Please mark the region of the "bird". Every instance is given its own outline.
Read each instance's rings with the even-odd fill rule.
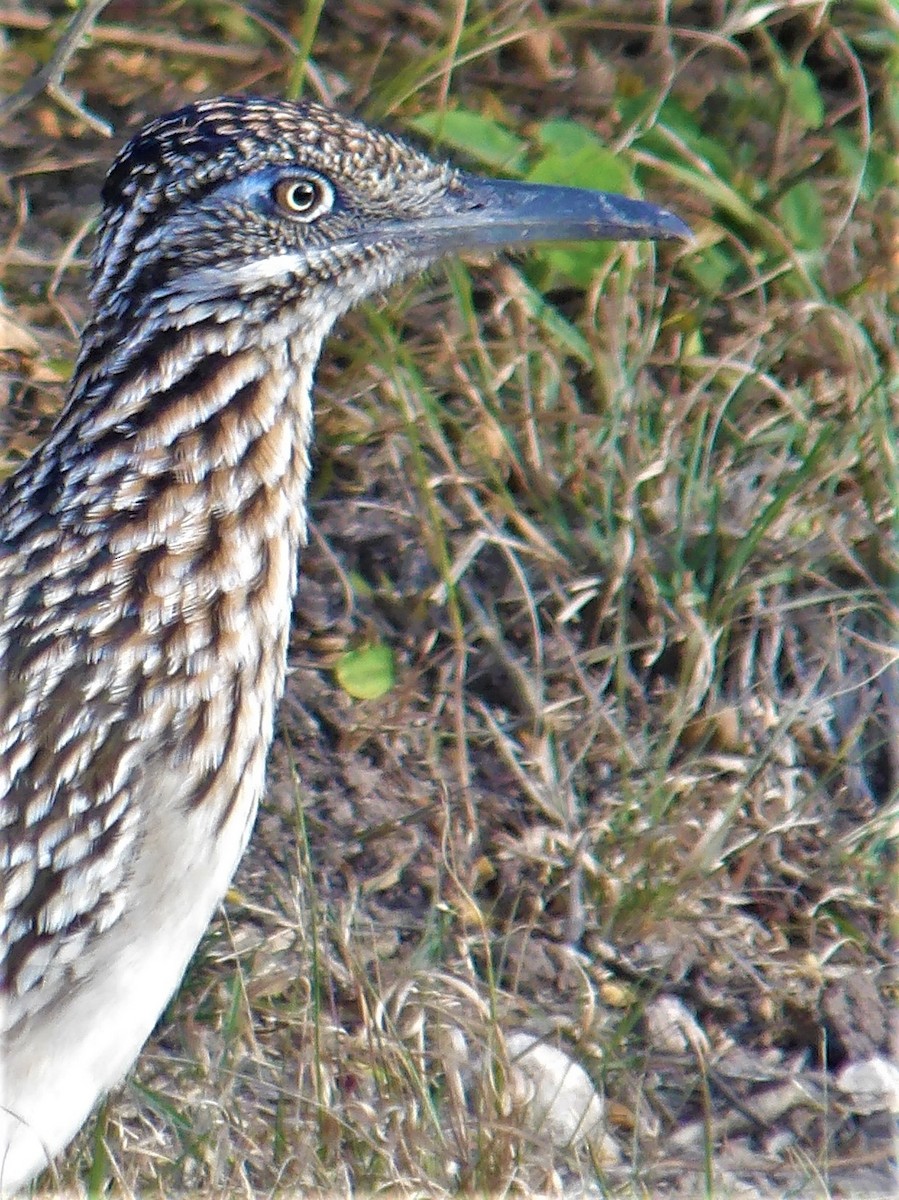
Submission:
[[[289,626],[307,520],[306,498],[313,433],[312,375],[333,322],[360,301],[456,252],[573,239],[687,239],[690,230],[674,213],[642,200],[593,191],[480,177],[431,158],[401,138],[314,102],[227,96],[202,100],[150,121],[116,155],[105,181],[92,270],[91,309],[63,410],[46,441],[3,484],[0,496],[0,868],[2,879],[0,1010],[0,1191],[9,1196],[27,1184],[67,1146],[101,1098],[124,1077],[177,987],[246,847],[261,796],[276,707],[284,687]]]

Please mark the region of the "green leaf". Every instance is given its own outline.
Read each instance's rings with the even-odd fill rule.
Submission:
[[[555,184],[618,192],[632,190],[633,179],[626,165],[618,158],[602,146],[584,148],[574,153],[552,151],[544,155],[526,174],[525,179],[530,182]]]
[[[537,136],[544,152],[525,176],[528,181],[623,192],[633,189],[633,178],[625,162],[603,145],[595,135],[576,122],[564,120],[555,120],[546,123],[539,128]]]
[[[719,142],[703,132],[696,118],[678,101],[668,96],[659,110],[654,124],[640,133],[633,143],[636,148],[648,150],[666,162],[682,160],[682,151],[672,141],[668,131],[694,155],[709,164],[720,178],[729,179],[733,173],[733,152],[724,141]],[[617,104],[625,124],[632,124],[642,116],[645,103],[642,97],[621,99]]]
[[[785,193],[776,206],[790,240],[799,248],[805,250],[820,250],[825,240],[825,229],[824,212],[817,185],[808,179],[796,184]]]
[[[487,166],[519,174],[525,162],[526,143],[494,120],[479,113],[463,109],[425,112],[410,122],[411,127],[467,155],[472,159]]]
[[[899,177],[899,172],[895,157],[873,147],[863,150],[854,134],[842,129],[833,129],[832,135],[839,159],[840,166],[844,173],[856,175],[861,174],[860,187],[861,194],[868,200],[874,199],[880,192],[895,185]]]
[[[562,283],[584,289],[590,286],[597,271],[617,252],[610,242],[585,242],[568,245],[556,245],[542,249],[534,255],[535,261],[545,269],[545,273],[539,280],[544,290],[550,290]]]
[[[783,68],[782,74],[786,95],[787,106],[794,117],[798,119],[805,129],[819,129],[824,122],[825,108],[815,77],[808,68],[801,66]]]
[[[357,699],[376,699],[388,692],[395,683],[395,671],[393,653],[389,647],[378,642],[344,653],[336,664],[335,675],[342,688],[350,695]]]
[[[632,176],[625,162],[606,148],[594,134],[576,121],[554,120],[539,126],[537,139],[544,152],[524,176],[528,182],[553,184],[619,192],[632,192],[634,188]],[[542,250],[538,258],[553,272],[581,287],[588,287],[596,272],[609,258],[613,251],[608,243],[593,242]]]
[[[686,271],[701,287],[706,295],[718,296],[727,280],[739,269],[739,263],[735,256],[718,246],[711,246],[689,255],[684,264]]]
[[[568,156],[575,155],[587,150],[597,152],[599,157],[609,160],[621,168],[621,162],[599,139],[595,134],[579,121],[556,120],[543,122],[537,129],[537,141],[547,153]]]

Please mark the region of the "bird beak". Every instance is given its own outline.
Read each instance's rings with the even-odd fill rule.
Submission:
[[[455,185],[443,193],[438,210],[397,223],[413,248],[437,255],[454,251],[543,242],[609,240],[688,240],[692,235],[688,226],[673,213],[650,203],[615,194],[568,187],[483,178],[460,173],[455,176]]]

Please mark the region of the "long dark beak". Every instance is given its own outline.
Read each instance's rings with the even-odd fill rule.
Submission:
[[[689,227],[676,215],[656,205],[615,194],[565,187],[485,178],[459,173],[430,212],[381,227],[381,234],[392,229],[403,235],[413,249],[438,256],[452,251],[542,242],[596,240],[687,240],[692,236]]]

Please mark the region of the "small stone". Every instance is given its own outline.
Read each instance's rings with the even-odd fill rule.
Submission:
[[[880,1111],[899,1112],[899,1066],[879,1055],[863,1061],[848,1064],[839,1072],[834,1085],[843,1095],[843,1103],[855,1113],[868,1114]]]
[[[528,1033],[521,1031],[509,1034],[505,1042],[510,1061],[510,1089],[525,1109],[529,1125],[560,1149],[586,1142],[605,1163],[620,1162],[620,1151],[605,1129],[603,1103],[586,1071],[566,1053]]]
[[[660,996],[647,1007],[644,1018],[648,1036],[653,1048],[663,1053],[684,1054],[691,1050],[704,1056],[709,1052],[708,1038],[693,1014],[678,998],[670,996]]]

